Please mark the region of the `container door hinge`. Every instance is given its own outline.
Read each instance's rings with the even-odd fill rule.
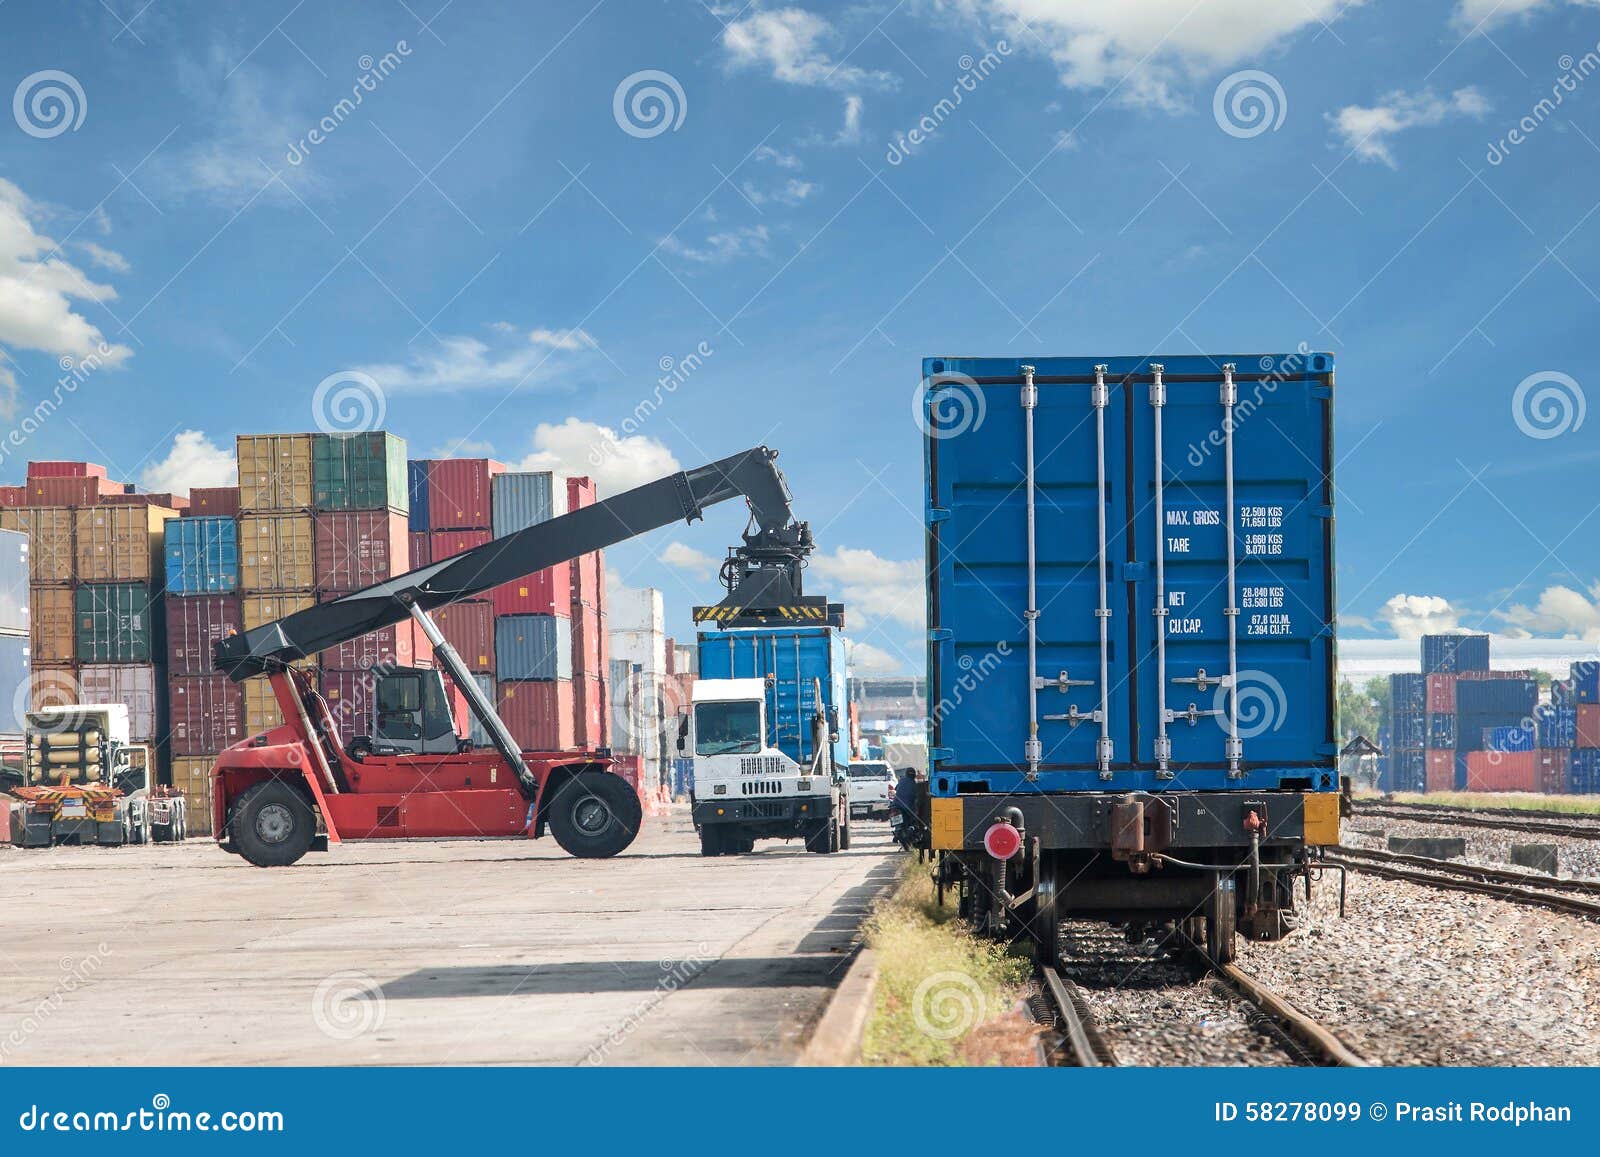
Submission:
[[[928,629],[927,637],[930,642],[938,642],[947,641],[953,638],[953,630],[949,628],[939,628],[937,627]]]
[[[1313,515],[1318,518],[1326,520],[1334,518],[1334,509],[1332,505],[1319,505],[1313,509]]]
[[[950,516],[951,512],[948,508],[933,507],[929,507],[926,512],[926,522],[931,525],[946,521]]]
[[[945,747],[934,747],[929,749],[929,757],[930,763],[945,762],[953,760],[954,756],[953,749]]]

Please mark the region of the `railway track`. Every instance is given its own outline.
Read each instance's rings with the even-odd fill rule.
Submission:
[[[1357,803],[1355,815],[1393,818],[1421,822],[1514,831],[1531,834],[1600,841],[1600,817],[1580,817],[1551,812],[1520,812],[1513,809],[1483,809],[1457,808],[1439,805],[1384,803]]]
[[[1600,919],[1600,888],[1591,882],[1550,878],[1526,873],[1418,856],[1341,846],[1324,861],[1368,874],[1438,888],[1479,894],[1519,904],[1541,907],[1581,917]]]

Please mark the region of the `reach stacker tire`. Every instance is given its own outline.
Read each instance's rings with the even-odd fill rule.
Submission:
[[[229,831],[233,845],[244,859],[258,867],[289,866],[302,858],[311,847],[316,834],[316,818],[312,808],[304,796],[286,783],[272,780],[252,786],[240,796],[229,820]]]
[[[642,825],[642,808],[636,791],[619,776],[606,772],[580,771],[560,785],[550,803],[547,818],[552,833],[562,848],[570,854],[582,858],[607,858],[617,855],[632,843]]]

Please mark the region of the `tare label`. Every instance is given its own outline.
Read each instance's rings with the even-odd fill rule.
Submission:
[[[1192,555],[1219,556],[1225,549],[1225,531],[1222,511],[1216,507],[1196,506],[1173,506],[1164,510],[1163,547],[1169,557],[1180,557]]]
[[[1246,504],[1239,507],[1237,528],[1245,557],[1275,557],[1284,554],[1284,536],[1282,531],[1285,509],[1282,504]]]

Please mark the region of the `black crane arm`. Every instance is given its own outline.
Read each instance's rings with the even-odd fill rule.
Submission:
[[[777,452],[762,446],[649,483],[454,556],[218,641],[214,653],[216,668],[237,682],[408,619],[412,604],[425,611],[475,596],[502,584],[622,542],[681,519],[693,523],[705,508],[743,494],[761,534],[774,536],[793,526],[790,491],[776,463]]]

